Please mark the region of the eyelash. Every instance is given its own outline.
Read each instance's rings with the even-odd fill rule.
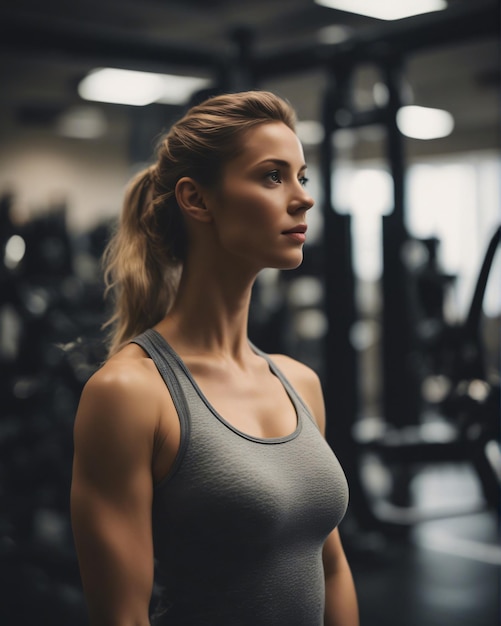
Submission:
[[[282,181],[280,177],[280,173],[278,170],[274,170],[270,172],[265,176],[268,178],[273,182],[280,184]]]
[[[281,179],[279,170],[273,170],[266,175],[267,178],[278,184],[282,184],[282,179]],[[307,177],[301,176],[298,180],[303,187],[305,187],[309,180]]]

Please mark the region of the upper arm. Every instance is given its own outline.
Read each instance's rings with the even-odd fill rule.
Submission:
[[[148,624],[148,608],[153,581],[153,552],[151,526],[151,510],[153,489],[151,467],[154,432],[154,404],[141,383],[125,372],[104,367],[87,384],[82,394],[75,422],[74,435],[74,457],[71,493],[71,513],[73,530],[84,590],[89,609],[91,625],[127,626]]]

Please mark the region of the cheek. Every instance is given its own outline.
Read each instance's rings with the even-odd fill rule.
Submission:
[[[219,245],[227,251],[239,257],[251,255],[252,256],[256,254],[257,249],[261,249],[263,245],[268,246],[270,245],[268,232],[270,231],[269,225],[264,221],[260,212],[255,210],[255,207],[251,205],[241,205],[218,227],[218,233]]]
[[[286,211],[283,195],[281,188],[269,189],[253,180],[246,180],[245,178],[233,177],[225,180],[219,189],[217,201],[213,205],[213,211],[215,226],[220,244],[225,248],[235,253],[246,253],[258,246],[272,246],[277,233],[281,229],[283,221],[283,215]]]
[[[242,229],[248,229],[254,226],[269,224],[276,220],[278,211],[275,198],[270,197],[270,193],[265,190],[243,187],[233,193],[228,193],[225,198],[224,203],[220,205],[219,218],[219,227],[225,229],[226,227],[237,230]]]

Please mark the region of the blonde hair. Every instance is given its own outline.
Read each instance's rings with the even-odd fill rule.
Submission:
[[[109,356],[113,354],[132,338],[159,322],[167,313],[174,299],[188,243],[183,217],[175,198],[175,185],[182,176],[189,176],[208,188],[214,188],[219,182],[224,165],[239,152],[241,138],[246,131],[259,124],[281,121],[294,131],[296,119],[295,113],[288,103],[272,93],[263,91],[249,91],[212,97],[193,107],[179,120],[159,142],[156,152],[157,162],[141,172],[132,179],[126,191],[119,225],[105,251],[103,259],[106,289],[105,296],[113,295],[113,312],[105,327],[110,327],[109,344]]]

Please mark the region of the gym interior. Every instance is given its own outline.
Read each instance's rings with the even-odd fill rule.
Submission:
[[[350,486],[350,505],[340,530],[356,583],[362,626],[494,626],[500,623],[499,489],[501,478],[500,422],[501,212],[501,162],[499,153],[500,13],[498,0],[442,0],[429,12],[391,13],[406,4],[374,0],[366,14],[352,3],[305,0],[147,0],[55,1],[7,0],[0,10],[0,481],[0,623],[4,626],[83,626],[87,621],[69,516],[73,421],[82,387],[104,358],[102,325],[107,316],[100,257],[118,215],[126,181],[151,159],[157,137],[191,104],[212,93],[266,88],[289,100],[297,111],[315,209],[311,209],[304,264],[293,272],[264,271],[258,278],[253,295],[249,335],[266,352],[284,352],[310,365],[322,379],[328,417],[327,438],[345,470]],[[121,96],[120,71],[157,79],[155,90],[140,86]],[[91,80],[107,70],[112,90],[106,94],[93,94]]]

